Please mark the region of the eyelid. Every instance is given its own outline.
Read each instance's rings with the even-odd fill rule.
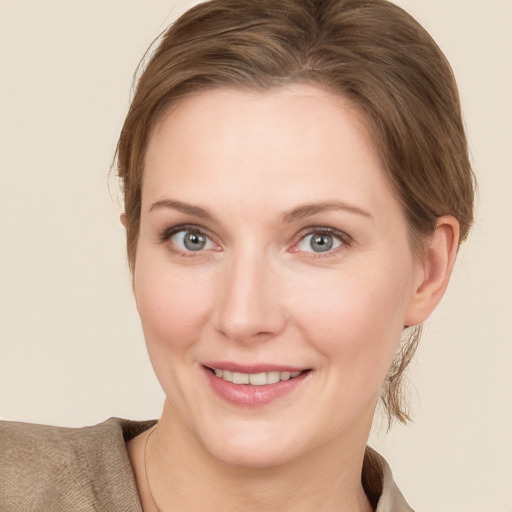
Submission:
[[[169,227],[163,230],[158,236],[157,243],[166,244],[173,236],[182,231],[195,232],[205,236],[214,244],[218,247],[212,250],[220,250],[219,244],[216,240],[216,237],[210,234],[209,230],[194,224],[181,224]],[[201,253],[209,251],[185,251],[173,246],[171,249],[172,251],[183,255],[192,256],[199,256]]]
[[[164,243],[170,238],[177,233],[181,231],[188,231],[200,233],[205,235],[212,240],[212,238],[208,231],[204,228],[197,225],[191,224],[181,224],[165,228],[158,236],[158,241]]]
[[[354,244],[353,238],[345,232],[331,227],[323,226],[310,226],[303,229],[296,235],[295,240],[292,246],[289,250],[291,252],[301,252],[309,254],[312,257],[323,257],[337,254],[341,250]],[[342,242],[341,246],[332,250],[321,253],[316,253],[313,251],[301,251],[297,249],[298,244],[305,238],[313,234],[327,234],[336,238]],[[221,250],[220,243],[216,240],[216,236],[212,235],[209,230],[201,226],[194,224],[181,224],[169,227],[163,230],[158,236],[157,243],[163,244],[167,243],[172,236],[182,231],[189,231],[199,233],[209,238],[217,247],[215,250]],[[197,251],[195,254],[194,251],[183,251],[173,246],[172,250],[177,253],[195,256],[199,256],[201,252],[208,252],[206,251]]]
[[[310,255],[313,257],[322,257],[335,255],[341,250],[352,245],[354,241],[352,237],[346,233],[337,229],[325,226],[310,226],[302,230],[297,234],[296,239],[290,251],[293,252],[301,252]],[[340,240],[343,243],[339,247],[329,251],[316,253],[313,251],[301,251],[297,249],[298,244],[306,237],[313,234],[326,234],[334,237]]]

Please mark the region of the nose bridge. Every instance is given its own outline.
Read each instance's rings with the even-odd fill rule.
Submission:
[[[216,315],[217,329],[231,339],[241,342],[249,342],[271,337],[279,332],[283,328],[285,316],[280,304],[276,275],[269,258],[265,251],[255,246],[246,246],[232,253],[226,261]]]

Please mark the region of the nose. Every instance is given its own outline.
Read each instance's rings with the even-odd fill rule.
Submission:
[[[286,322],[286,315],[281,301],[281,297],[278,273],[263,255],[253,250],[252,255],[247,252],[233,257],[226,262],[214,315],[215,328],[226,337],[236,342],[249,344],[254,342],[268,340],[279,334],[284,329]]]

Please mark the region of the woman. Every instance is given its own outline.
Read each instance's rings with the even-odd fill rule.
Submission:
[[[391,419],[407,420],[400,393],[400,380],[416,346],[420,326],[443,297],[460,242],[466,238],[472,221],[473,183],[455,83],[448,63],[428,34],[404,12],[386,1],[214,0],[190,10],[169,29],[142,74],[118,144],[118,165],[125,201],[124,223],[135,297],[153,367],[167,397],[159,422],[137,423],[115,420],[79,431],[8,423],[2,426],[4,479],[0,486],[7,507],[65,510],[288,510],[411,511],[394,482],[386,462],[366,445],[376,405],[380,395]]]

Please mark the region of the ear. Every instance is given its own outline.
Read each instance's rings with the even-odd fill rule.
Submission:
[[[127,228],[128,222],[127,214],[124,212],[123,211],[120,215],[120,221],[124,228]],[[133,272],[131,276],[132,291],[134,294],[135,296],[135,290],[134,277]]]
[[[414,285],[413,294],[406,314],[405,325],[410,326],[419,324],[425,321],[435,309],[445,293],[454,264],[458,248],[459,236],[459,223],[453,216],[447,215],[438,218],[434,232],[427,242],[422,259],[419,263],[418,276]]]

